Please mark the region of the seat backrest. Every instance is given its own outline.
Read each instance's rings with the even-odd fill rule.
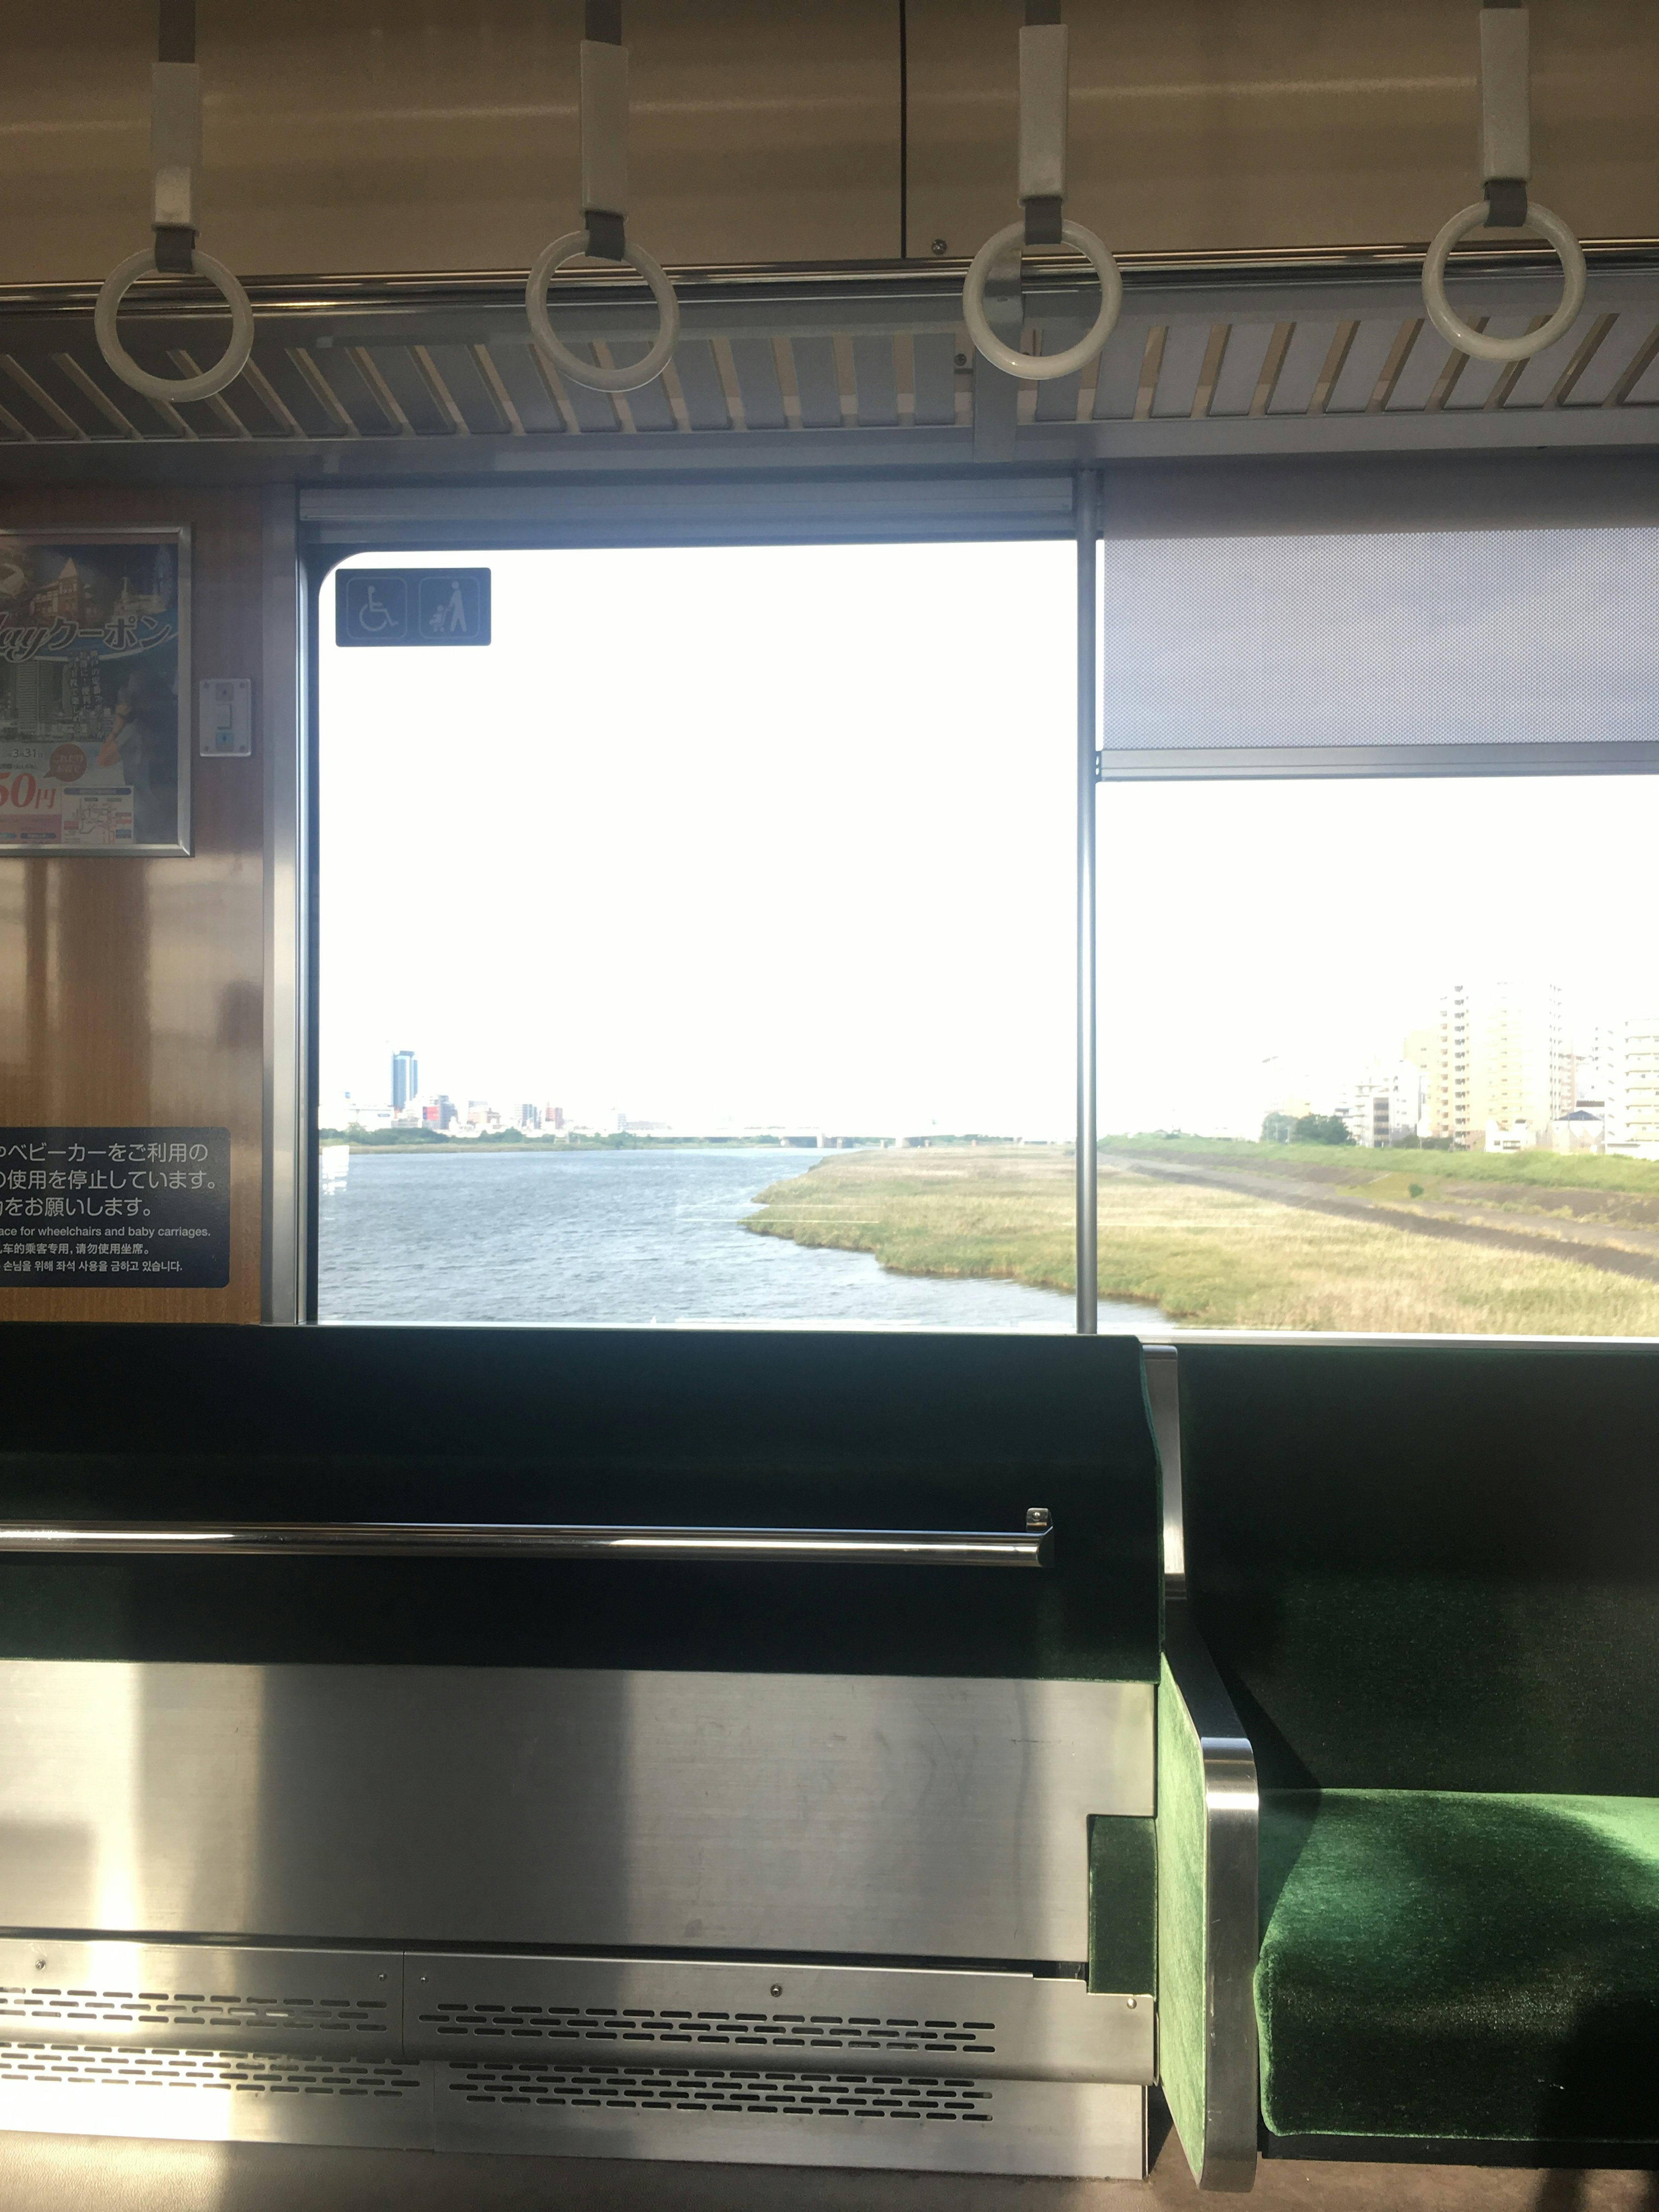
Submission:
[[[1659,1795],[1659,1351],[1642,1346],[1192,1346],[1181,1351],[1187,1565],[1193,1607],[1254,1739],[1264,1783],[1282,1787],[1398,1787]]]
[[[287,1329],[33,1325],[0,1328],[0,1518],[457,1520],[940,1528],[1020,1528],[1028,1506],[1047,1506],[1057,1532],[1054,1571],[554,1562],[0,1559],[0,1656],[660,1667],[1121,1680],[1155,1680],[1158,1650],[1158,1485],[1137,1344],[1128,1339],[830,1332],[337,1328]]]

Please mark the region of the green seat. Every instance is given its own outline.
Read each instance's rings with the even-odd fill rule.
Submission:
[[[1275,2136],[1368,2136],[1620,2143],[1659,2142],[1659,1800],[1652,1797],[1482,1793],[1398,1789],[1273,1792],[1263,1802],[1261,1832],[1263,1933],[1256,1981],[1264,2118]]]

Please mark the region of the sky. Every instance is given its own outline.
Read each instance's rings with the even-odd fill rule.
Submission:
[[[416,1049],[426,1091],[565,1108],[568,1117],[611,1127],[617,1114],[690,1128],[775,1123],[848,1133],[1070,1134],[1073,1100],[1073,550],[1062,544],[451,553],[494,573],[495,643],[483,650],[323,651],[320,769],[323,1099],[385,1100],[392,1049]],[[1515,971],[1559,977],[1582,1022],[1659,999],[1654,884],[1659,781],[1634,775],[1104,784],[1099,796],[1102,1127],[1251,1134],[1281,1094],[1329,1100],[1364,1061],[1394,1056],[1451,979]],[[1261,741],[1264,730],[1304,729],[1314,742],[1643,733],[1652,694],[1651,532],[1588,532],[1391,539],[1234,541],[1108,549],[1105,726],[1121,743]]]
[[[451,555],[492,568],[495,643],[484,649],[324,650],[320,744],[322,1097],[386,1097],[391,1051],[415,1048],[426,1090],[546,1105],[603,1127],[618,1114],[696,1128],[752,1121],[854,1134],[967,1129],[1036,1136],[1063,1132],[1071,1112],[1075,566],[1070,545],[826,547]]]

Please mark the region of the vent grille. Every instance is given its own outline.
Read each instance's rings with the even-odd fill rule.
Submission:
[[[0,2028],[46,2027],[69,2029],[202,2029],[210,2033],[229,2033],[252,2029],[317,2034],[386,2036],[392,2032],[390,2004],[386,2000],[307,1996],[295,1996],[0,1986]]]
[[[148,400],[112,376],[80,314],[0,316],[0,446],[373,443],[606,440],[629,449],[715,435],[741,441],[849,432],[967,430],[974,425],[975,379],[953,285],[891,301],[873,323],[869,301],[745,307],[736,298],[687,296],[684,336],[659,381],[617,396],[562,380],[519,330],[502,325],[507,296],[467,307],[412,301],[401,309],[344,286],[328,296],[337,329],[317,331],[316,313],[262,301],[252,359],[223,395],[184,404]],[[1455,353],[1423,314],[1413,280],[1343,292],[1323,275],[1298,310],[1290,270],[1269,296],[1251,285],[1136,288],[1103,352],[1079,375],[1020,386],[1016,412],[1021,427],[1193,422],[1322,422],[1321,448],[1336,441],[1341,422],[1444,415],[1468,426],[1605,410],[1610,423],[1659,405],[1659,316],[1647,272],[1595,270],[1590,300],[1568,333],[1527,362],[1485,364]],[[1034,303],[1020,344],[1033,355],[1070,342],[1095,306],[1054,293]],[[172,340],[196,343],[191,322],[142,317],[129,340],[147,367],[172,376],[191,358]],[[638,316],[569,298],[570,339],[599,359]],[[1478,316],[1492,336],[1516,336],[1534,326],[1534,312],[1507,305]]]
[[[447,2069],[450,2093],[474,2105],[742,2113],[754,2118],[807,2115],[823,2118],[913,2120],[989,2124],[992,2119],[993,2088],[969,2079],[859,2074],[814,2075],[792,2071],[744,2073],[721,2069],[505,2063],[452,2066]]]
[[[56,2046],[0,2043],[0,2083],[27,2083],[39,2087],[107,2087],[349,2098],[394,2098],[419,2094],[422,2085],[419,2067],[389,2061],[337,2060],[267,2054],[77,2046]]]
[[[448,2002],[419,2015],[420,2024],[445,2037],[569,2043],[605,2047],[626,2043],[657,2045],[917,2055],[921,2057],[994,2054],[994,2022],[908,2018],[610,2007]]]

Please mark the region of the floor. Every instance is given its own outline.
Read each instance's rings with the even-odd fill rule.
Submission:
[[[1199,2195],[1174,2137],[1164,2142],[1150,2185],[992,2179],[701,2166],[303,2149],[0,2135],[0,2203],[9,2212],[1167,2212],[1230,2200]],[[1659,2212],[1659,2174],[1271,2162],[1263,2163],[1251,2203],[1257,2212]]]

